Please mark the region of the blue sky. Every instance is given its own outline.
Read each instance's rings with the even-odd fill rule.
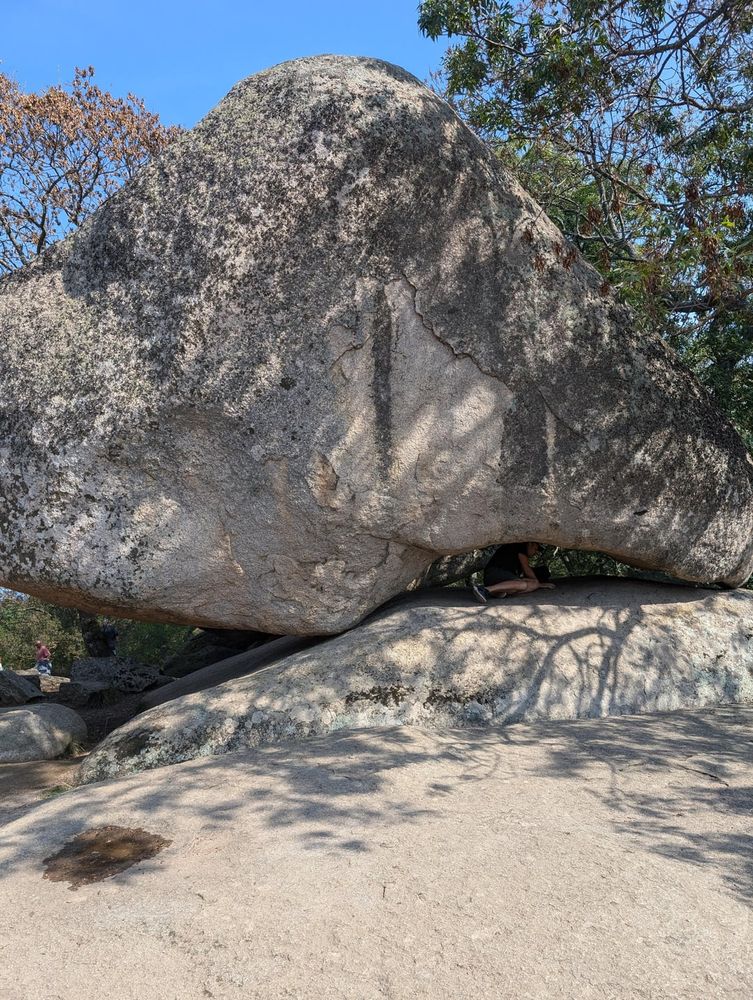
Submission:
[[[130,91],[143,98],[148,108],[158,113],[165,122],[191,127],[241,78],[286,59],[325,52],[375,56],[400,64],[423,80],[439,65],[443,46],[421,37],[417,27],[417,0],[290,0],[286,3],[228,0],[196,3],[191,0],[131,0],[114,4],[108,0],[5,0],[0,3],[0,70],[16,79],[26,89],[38,89],[70,80],[75,66],[94,65],[98,84],[121,97]]]

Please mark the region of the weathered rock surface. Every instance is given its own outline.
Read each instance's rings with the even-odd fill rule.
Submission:
[[[320,997],[334,1000],[740,1000],[753,996],[753,875],[750,860],[753,710],[738,707],[690,713],[432,732],[405,728],[338,734],[231,756],[199,760],[61,794],[2,829],[0,840],[0,936],[4,950],[4,1000],[59,997],[105,1000],[198,1000],[211,994],[223,1000],[285,1000]],[[173,841],[162,853],[117,875],[75,890],[44,877],[46,860],[80,835],[112,823]],[[82,858],[81,875],[96,869],[98,858]]]
[[[70,681],[69,677],[53,674],[41,674],[34,668],[18,671],[17,675],[22,677],[31,683],[43,694],[48,695],[50,694],[55,695],[59,693],[61,689],[69,685]]]
[[[32,682],[32,680],[14,671],[5,669],[0,672],[0,706],[22,705],[33,699],[39,699],[43,697],[40,684]]]
[[[139,703],[143,708],[151,708],[182,696],[199,692],[236,678],[243,677],[284,659],[323,640],[316,637],[292,636],[278,638],[247,651],[224,659],[197,670],[155,690],[148,692]]]
[[[0,709],[0,762],[7,763],[51,759],[60,755],[74,742],[86,740],[87,728],[83,720],[70,708],[58,704],[46,703]]]
[[[108,687],[120,692],[129,694],[141,692],[164,683],[169,683],[170,679],[163,676],[157,668],[118,656],[110,657],[94,657],[84,658],[73,662],[70,671],[71,682],[79,684],[99,685],[103,688]]]
[[[659,339],[638,337],[590,267],[442,100],[401,69],[372,59],[325,56],[283,64],[243,81],[200,123],[103,205],[79,232],[0,284],[0,443],[0,581],[21,590],[101,612],[286,634],[340,632],[416,578],[436,557],[525,537],[598,550],[690,580],[741,583],[753,561],[753,466],[736,434]]]
[[[64,786],[72,787],[75,771],[80,763],[73,757],[63,757],[48,761],[34,761],[5,764],[0,765],[0,826],[21,815],[24,810],[39,803],[41,797]]]
[[[122,700],[124,693],[112,687],[108,680],[81,680],[79,681],[71,681],[61,690],[59,700],[64,703],[76,708],[93,707],[109,704]]]
[[[563,584],[559,589],[479,607],[462,591],[426,592],[393,605],[353,631],[289,657],[255,673],[167,703],[143,713],[109,735],[82,764],[81,780],[85,782],[287,739],[300,739],[334,730],[402,724],[444,727],[500,721],[577,718],[753,702],[753,593],[720,592],[625,581],[596,579]]]
[[[259,632],[236,630],[207,629],[192,635],[182,648],[167,660],[162,667],[163,673],[171,677],[180,678],[276,638]]]

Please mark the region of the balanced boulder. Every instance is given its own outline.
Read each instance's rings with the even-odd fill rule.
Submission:
[[[278,634],[341,632],[421,574],[437,557],[528,538],[607,553],[693,581],[743,582],[753,563],[753,466],[738,436],[658,337],[639,336],[593,270],[445,102],[405,71],[374,59],[322,56],[283,64],[239,83],[208,116],[114,195],[73,235],[0,283],[0,580],[8,586],[92,611]]]
[[[82,764],[81,778],[88,782],[213,754],[219,754],[286,740],[298,740],[344,728],[372,728],[399,724],[438,728],[488,723],[581,718],[753,702],[753,594],[743,591],[727,593],[641,582],[598,579],[566,582],[556,590],[478,606],[464,590],[425,591],[395,603],[352,631],[276,662],[259,671],[165,703],[140,714],[108,736]]]

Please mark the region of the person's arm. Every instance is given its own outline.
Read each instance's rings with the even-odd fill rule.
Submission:
[[[530,565],[528,557],[526,554],[522,552],[518,554],[519,561],[525,577],[528,579],[539,581]]]

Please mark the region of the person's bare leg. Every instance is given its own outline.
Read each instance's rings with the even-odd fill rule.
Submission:
[[[537,580],[523,579],[504,581],[488,586],[487,589],[492,595],[497,595],[501,593],[529,593],[541,588],[546,589],[555,589],[554,584],[547,582],[543,583]]]

